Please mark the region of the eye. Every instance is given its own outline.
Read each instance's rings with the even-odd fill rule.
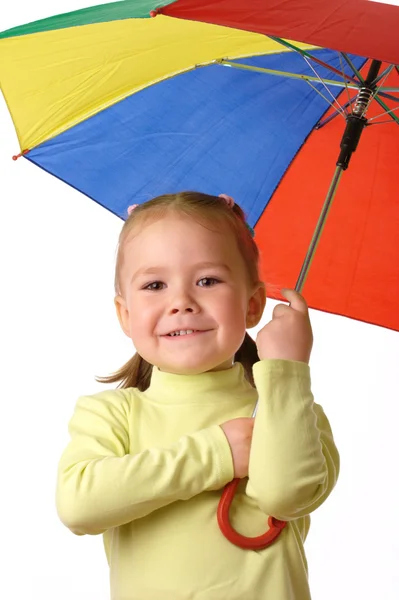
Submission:
[[[144,290],[155,291],[162,289],[161,285],[162,286],[165,286],[164,282],[156,281],[148,284],[143,288]]]
[[[203,287],[212,287],[216,284],[214,283],[220,283],[220,280],[217,279],[212,277],[205,277],[201,279],[200,279],[198,283],[199,285],[201,281],[202,282],[206,282],[203,284],[198,286]]]

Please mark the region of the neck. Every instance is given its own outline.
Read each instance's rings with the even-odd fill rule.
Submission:
[[[153,401],[166,403],[185,403],[196,402],[235,401],[242,396],[246,397],[256,395],[256,391],[246,379],[244,369],[241,363],[236,363],[230,367],[220,370],[209,371],[194,375],[184,375],[165,372],[154,366],[152,372],[150,386],[145,392]]]

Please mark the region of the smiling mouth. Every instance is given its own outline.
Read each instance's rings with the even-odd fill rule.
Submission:
[[[169,337],[173,338],[180,337],[191,337],[195,335],[203,333],[209,330],[197,330],[190,329],[186,330],[177,330],[168,334],[162,337]]]

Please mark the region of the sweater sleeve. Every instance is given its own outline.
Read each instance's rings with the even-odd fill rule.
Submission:
[[[129,431],[128,422],[129,408],[128,393],[121,391],[103,392],[96,395],[79,399],[69,425],[70,441],[59,462],[56,495],[57,511],[62,522],[77,535],[102,533],[107,530],[143,517],[160,508],[178,500],[187,500],[204,491],[219,489],[233,478],[233,465],[229,445],[220,426],[213,426],[182,437],[168,448],[154,447],[133,455],[129,453]]]
[[[259,396],[258,410],[255,422],[251,450],[247,492],[265,513],[286,521],[308,515],[321,505],[330,494],[336,483],[339,471],[339,456],[328,420],[320,406],[314,403],[311,387],[309,365],[300,362],[277,360],[264,360],[255,364],[253,368],[254,378]]]

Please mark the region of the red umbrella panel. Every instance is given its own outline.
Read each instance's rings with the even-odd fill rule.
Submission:
[[[319,307],[323,310],[399,330],[399,194],[397,188],[397,173],[399,162],[399,137],[396,123],[374,124],[370,119],[370,126],[366,128],[358,148],[353,155],[350,166],[343,176],[312,264],[306,284],[306,296],[311,306]],[[322,128],[313,131],[291,164],[255,229],[263,260],[263,275],[272,288],[284,282],[294,285],[311,238],[333,172],[344,124],[342,118],[336,117]],[[375,104],[370,107],[369,118],[377,117],[382,110]],[[393,71],[388,81],[394,85],[399,86],[399,74]]]
[[[375,1],[371,0],[288,0],[282,2],[274,0],[209,0],[203,3],[196,0],[178,0],[154,12],[178,18],[200,21],[284,38],[377,59],[399,65],[399,45],[398,41],[399,21],[399,6],[396,0]]]

